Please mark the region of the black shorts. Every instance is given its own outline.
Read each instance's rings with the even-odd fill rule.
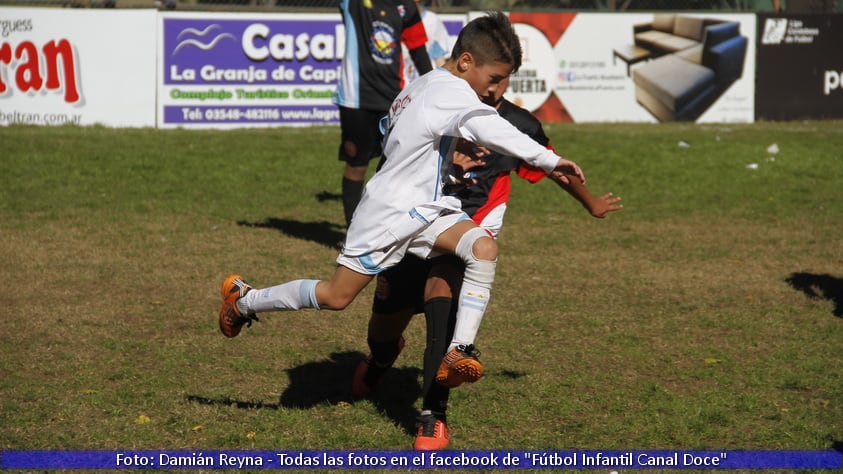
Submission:
[[[424,293],[426,280],[437,265],[444,264],[457,266],[461,275],[465,267],[461,260],[453,255],[445,255],[427,260],[421,259],[412,255],[407,255],[396,265],[377,275],[377,283],[372,306],[372,312],[378,314],[389,314],[410,309],[414,314],[424,312]]]
[[[380,130],[380,120],[387,115],[387,111],[377,111],[340,107],[341,143],[339,148],[338,159],[345,162],[351,166],[367,166],[369,161],[382,155],[382,144],[383,136]],[[350,156],[343,145],[347,142],[353,143],[356,150],[355,156]]]

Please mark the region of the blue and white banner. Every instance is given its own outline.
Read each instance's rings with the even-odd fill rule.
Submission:
[[[664,450],[642,451],[500,451],[295,451],[289,450],[263,451],[58,451],[9,450],[0,452],[0,469],[275,469],[327,468],[338,469],[461,469],[470,468],[493,469],[719,469],[843,469],[843,453],[831,450],[819,451],[678,451]]]
[[[342,22],[339,14],[297,14],[199,13],[168,12],[160,14],[161,29],[158,99],[158,126],[162,128],[173,127],[198,127],[231,128],[249,126],[335,124],[339,122],[339,112],[332,100],[344,51]]]

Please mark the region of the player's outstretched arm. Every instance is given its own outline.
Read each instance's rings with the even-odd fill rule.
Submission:
[[[573,180],[579,180],[584,186],[585,182],[585,178],[583,173],[579,166],[574,162],[560,157],[554,170],[549,175],[557,182],[568,184]]]
[[[591,215],[597,218],[603,218],[610,212],[621,210],[624,205],[618,204],[621,200],[621,197],[615,196],[610,192],[597,197],[593,196],[583,182],[573,176],[569,176],[567,183],[559,179],[554,175],[550,176],[558,185],[581,203]]]

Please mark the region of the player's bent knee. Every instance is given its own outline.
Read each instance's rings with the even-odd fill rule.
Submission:
[[[497,244],[483,229],[476,227],[466,232],[461,238],[456,247],[456,254],[466,263],[465,274],[465,280],[483,287],[490,288],[494,280],[496,266],[497,250]]]
[[[474,227],[464,233],[457,244],[455,254],[468,264],[470,260],[484,260],[493,261],[497,259],[498,253],[498,247],[496,242],[480,227]]]
[[[424,295],[426,300],[434,298],[451,298],[455,292],[451,282],[445,279],[437,277],[429,277],[426,282]]]
[[[352,158],[356,158],[358,152],[356,144],[353,142],[346,140],[342,144],[343,151],[347,157]]]
[[[480,260],[487,260],[492,261],[497,259],[498,255],[498,246],[495,240],[487,235],[474,241],[472,248],[473,254]]]

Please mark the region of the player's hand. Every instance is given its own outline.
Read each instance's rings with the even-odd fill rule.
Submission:
[[[478,163],[478,161],[473,159],[467,155],[455,150],[454,152],[453,167],[454,172],[447,177],[448,184],[453,187],[469,187],[476,184],[475,173],[468,170],[486,163]],[[451,191],[458,192],[455,188],[451,188]]]
[[[595,199],[589,204],[588,209],[592,216],[599,218],[604,218],[608,213],[623,209],[623,204],[616,204],[621,201],[621,197],[615,196],[611,192],[603,195]]]
[[[470,174],[470,170],[477,167],[485,165],[485,161],[479,160],[459,151],[455,150],[453,154],[453,165],[457,172],[461,175],[465,174],[466,175]]]
[[[572,161],[562,158],[560,158],[555,169],[551,174],[554,177],[560,182],[569,185],[572,178],[577,179],[583,184],[585,184],[585,178],[583,173],[579,166]]]
[[[476,144],[463,138],[459,138],[454,152],[453,159],[454,165],[460,168],[463,172],[467,172],[476,167],[485,165],[485,157],[492,153],[487,148]]]
[[[453,154],[453,164],[456,172],[455,175],[450,177],[451,185],[461,185],[467,187],[477,184],[474,178],[474,173],[469,170],[485,165],[484,157],[489,155],[490,151],[486,148],[475,144],[467,140],[460,138],[458,141]]]

